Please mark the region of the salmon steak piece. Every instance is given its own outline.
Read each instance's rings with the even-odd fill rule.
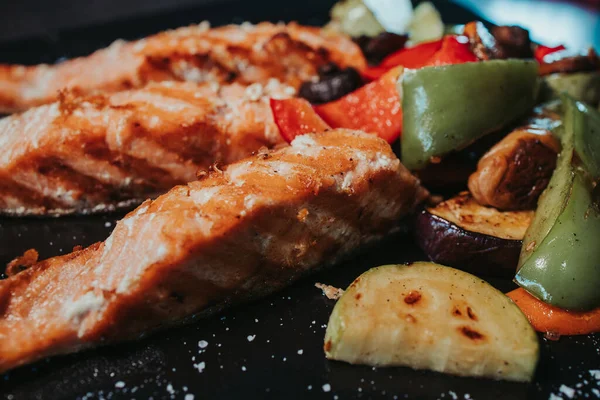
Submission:
[[[133,42],[117,41],[111,45],[88,56],[70,60],[54,65],[25,66],[21,65],[0,65],[0,112],[10,113],[24,110],[34,106],[52,102],[57,99],[59,90],[67,88],[79,94],[87,94],[98,91],[113,92],[142,87],[149,82],[169,80],[203,82],[239,82],[244,84],[259,83],[266,84],[271,77],[297,88],[302,82],[317,76],[318,67],[332,62],[341,67],[363,68],[366,63],[359,47],[348,37],[342,34],[292,23],[287,25],[270,23],[231,25],[211,29],[206,21],[198,25],[167,31]]]
[[[329,132],[297,136],[289,147],[259,154],[209,173],[200,180],[176,187],[154,200],[148,200],[122,219],[106,241],[72,253],[38,262],[0,282],[0,372],[53,355],[74,352],[87,347],[136,338],[150,331],[212,313],[230,305],[269,294],[320,268],[337,263],[358,249],[398,228],[400,218],[413,210],[428,194],[395,156],[388,144],[377,136],[349,130],[334,130]]]
[[[103,212],[136,206],[146,199],[163,193],[175,186],[195,180],[197,172],[216,163],[222,164],[234,162],[249,155],[263,147],[272,148],[284,142],[274,121],[269,102],[270,97],[285,98],[293,94],[296,90],[273,79],[265,85],[256,83],[249,86],[237,84],[221,85],[214,83],[170,82],[152,83],[144,88],[104,95],[75,96],[65,91],[58,102],[0,119],[0,214],[16,216]]]

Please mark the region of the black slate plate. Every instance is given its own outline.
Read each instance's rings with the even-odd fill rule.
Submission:
[[[186,326],[157,333],[145,339],[47,360],[0,375],[0,395],[7,399],[40,399],[155,398],[199,399],[260,398],[372,398],[511,399],[548,398],[552,394],[566,398],[600,397],[600,363],[600,335],[565,338],[553,343],[541,337],[542,358],[533,384],[522,384],[452,377],[436,373],[402,368],[373,368],[326,361],[322,348],[325,327],[334,302],[325,298],[313,283],[322,282],[344,288],[364,270],[378,265],[424,259],[409,234],[396,234],[368,251],[334,268],[305,279],[277,294]],[[0,266],[33,246],[43,258],[68,252],[76,245],[88,245],[107,237],[120,215],[54,219],[0,219]],[[148,18],[132,23],[117,22],[109,27],[98,27],[90,30],[88,47],[112,40],[115,36],[132,37],[206,18],[219,22],[230,22],[231,11],[223,5],[181,13],[174,13],[158,18]],[[273,2],[266,12],[243,5],[231,8],[245,13],[233,20],[259,20],[261,11],[271,19],[297,19],[303,22],[321,23],[331,2],[315,2],[309,10]],[[69,31],[58,36],[66,38],[55,43],[32,41],[31,47],[41,52],[66,46],[78,35]],[[462,22],[471,17],[448,2],[438,2],[447,22]],[[16,54],[13,61],[40,62],[29,52]],[[89,52],[93,48],[73,46],[65,54],[74,55]],[[493,284],[503,290],[511,290],[511,282],[494,280]],[[1,57],[10,59],[10,53],[3,52]]]

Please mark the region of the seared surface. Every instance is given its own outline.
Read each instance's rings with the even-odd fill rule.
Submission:
[[[255,84],[246,87],[238,84],[224,85],[213,83],[172,82],[152,83],[144,88],[112,94],[80,97],[65,92],[59,102],[34,108],[22,114],[10,116],[0,121],[0,214],[33,215],[99,212],[138,203],[149,197],[165,192],[174,186],[194,180],[199,169],[205,169],[215,163],[230,163],[247,156],[263,147],[271,148],[283,142],[273,119],[268,100],[272,97],[287,97],[294,93],[293,88],[271,79],[267,85]]]
[[[150,81],[178,80],[200,82],[238,82],[246,84],[258,82],[265,84],[272,77],[297,88],[304,81],[316,76],[318,66],[333,62],[343,67],[363,68],[365,62],[360,49],[347,36],[323,31],[319,28],[301,26],[296,24],[272,24],[267,22],[256,25],[247,24],[233,25],[210,29],[207,23],[164,32],[133,42],[117,41],[107,48],[96,52],[89,56],[71,60],[55,65],[41,65],[29,67],[17,65],[0,65],[0,112],[14,112],[57,100],[59,90],[67,88],[79,94],[87,94],[95,91],[112,92],[141,87]]]
[[[176,187],[156,200],[146,202],[119,222],[108,240],[71,254],[43,261],[18,274],[0,282],[0,371],[53,354],[72,352],[95,344],[132,338],[150,329],[177,322],[185,317],[272,292],[312,270],[333,263],[357,248],[380,237],[397,227],[398,219],[413,209],[427,194],[417,181],[397,160],[388,144],[375,136],[353,131],[337,130],[324,133],[300,136],[288,147],[272,153],[263,153],[211,173],[202,180]]]

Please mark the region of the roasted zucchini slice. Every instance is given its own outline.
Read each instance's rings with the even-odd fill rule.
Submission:
[[[464,376],[486,377],[518,381],[531,381],[539,356],[539,345],[536,333],[518,307],[506,296],[481,279],[459,270],[431,263],[418,262],[410,265],[390,265],[374,268],[364,273],[353,282],[337,303],[332,313],[327,327],[324,347],[327,358],[351,363],[378,366],[405,366]]]

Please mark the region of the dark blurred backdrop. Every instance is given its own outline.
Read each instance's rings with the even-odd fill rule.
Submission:
[[[290,1],[300,1],[303,5],[301,11],[294,7],[294,14],[289,17],[315,24],[324,24],[328,11],[336,0],[83,0],[0,0],[0,62],[26,63],[53,62],[61,58],[82,55],[108,44],[116,38],[132,39],[164,29],[199,22],[206,19],[216,24],[240,22],[239,14],[254,22],[273,19],[277,16],[288,15],[285,11]],[[464,22],[454,20],[456,2],[495,23],[508,24],[519,24],[530,29],[534,40],[550,44],[564,43],[574,47],[593,46],[600,49],[600,0],[561,1],[557,0],[456,0],[452,2],[440,0],[434,2],[441,10],[446,22]]]

